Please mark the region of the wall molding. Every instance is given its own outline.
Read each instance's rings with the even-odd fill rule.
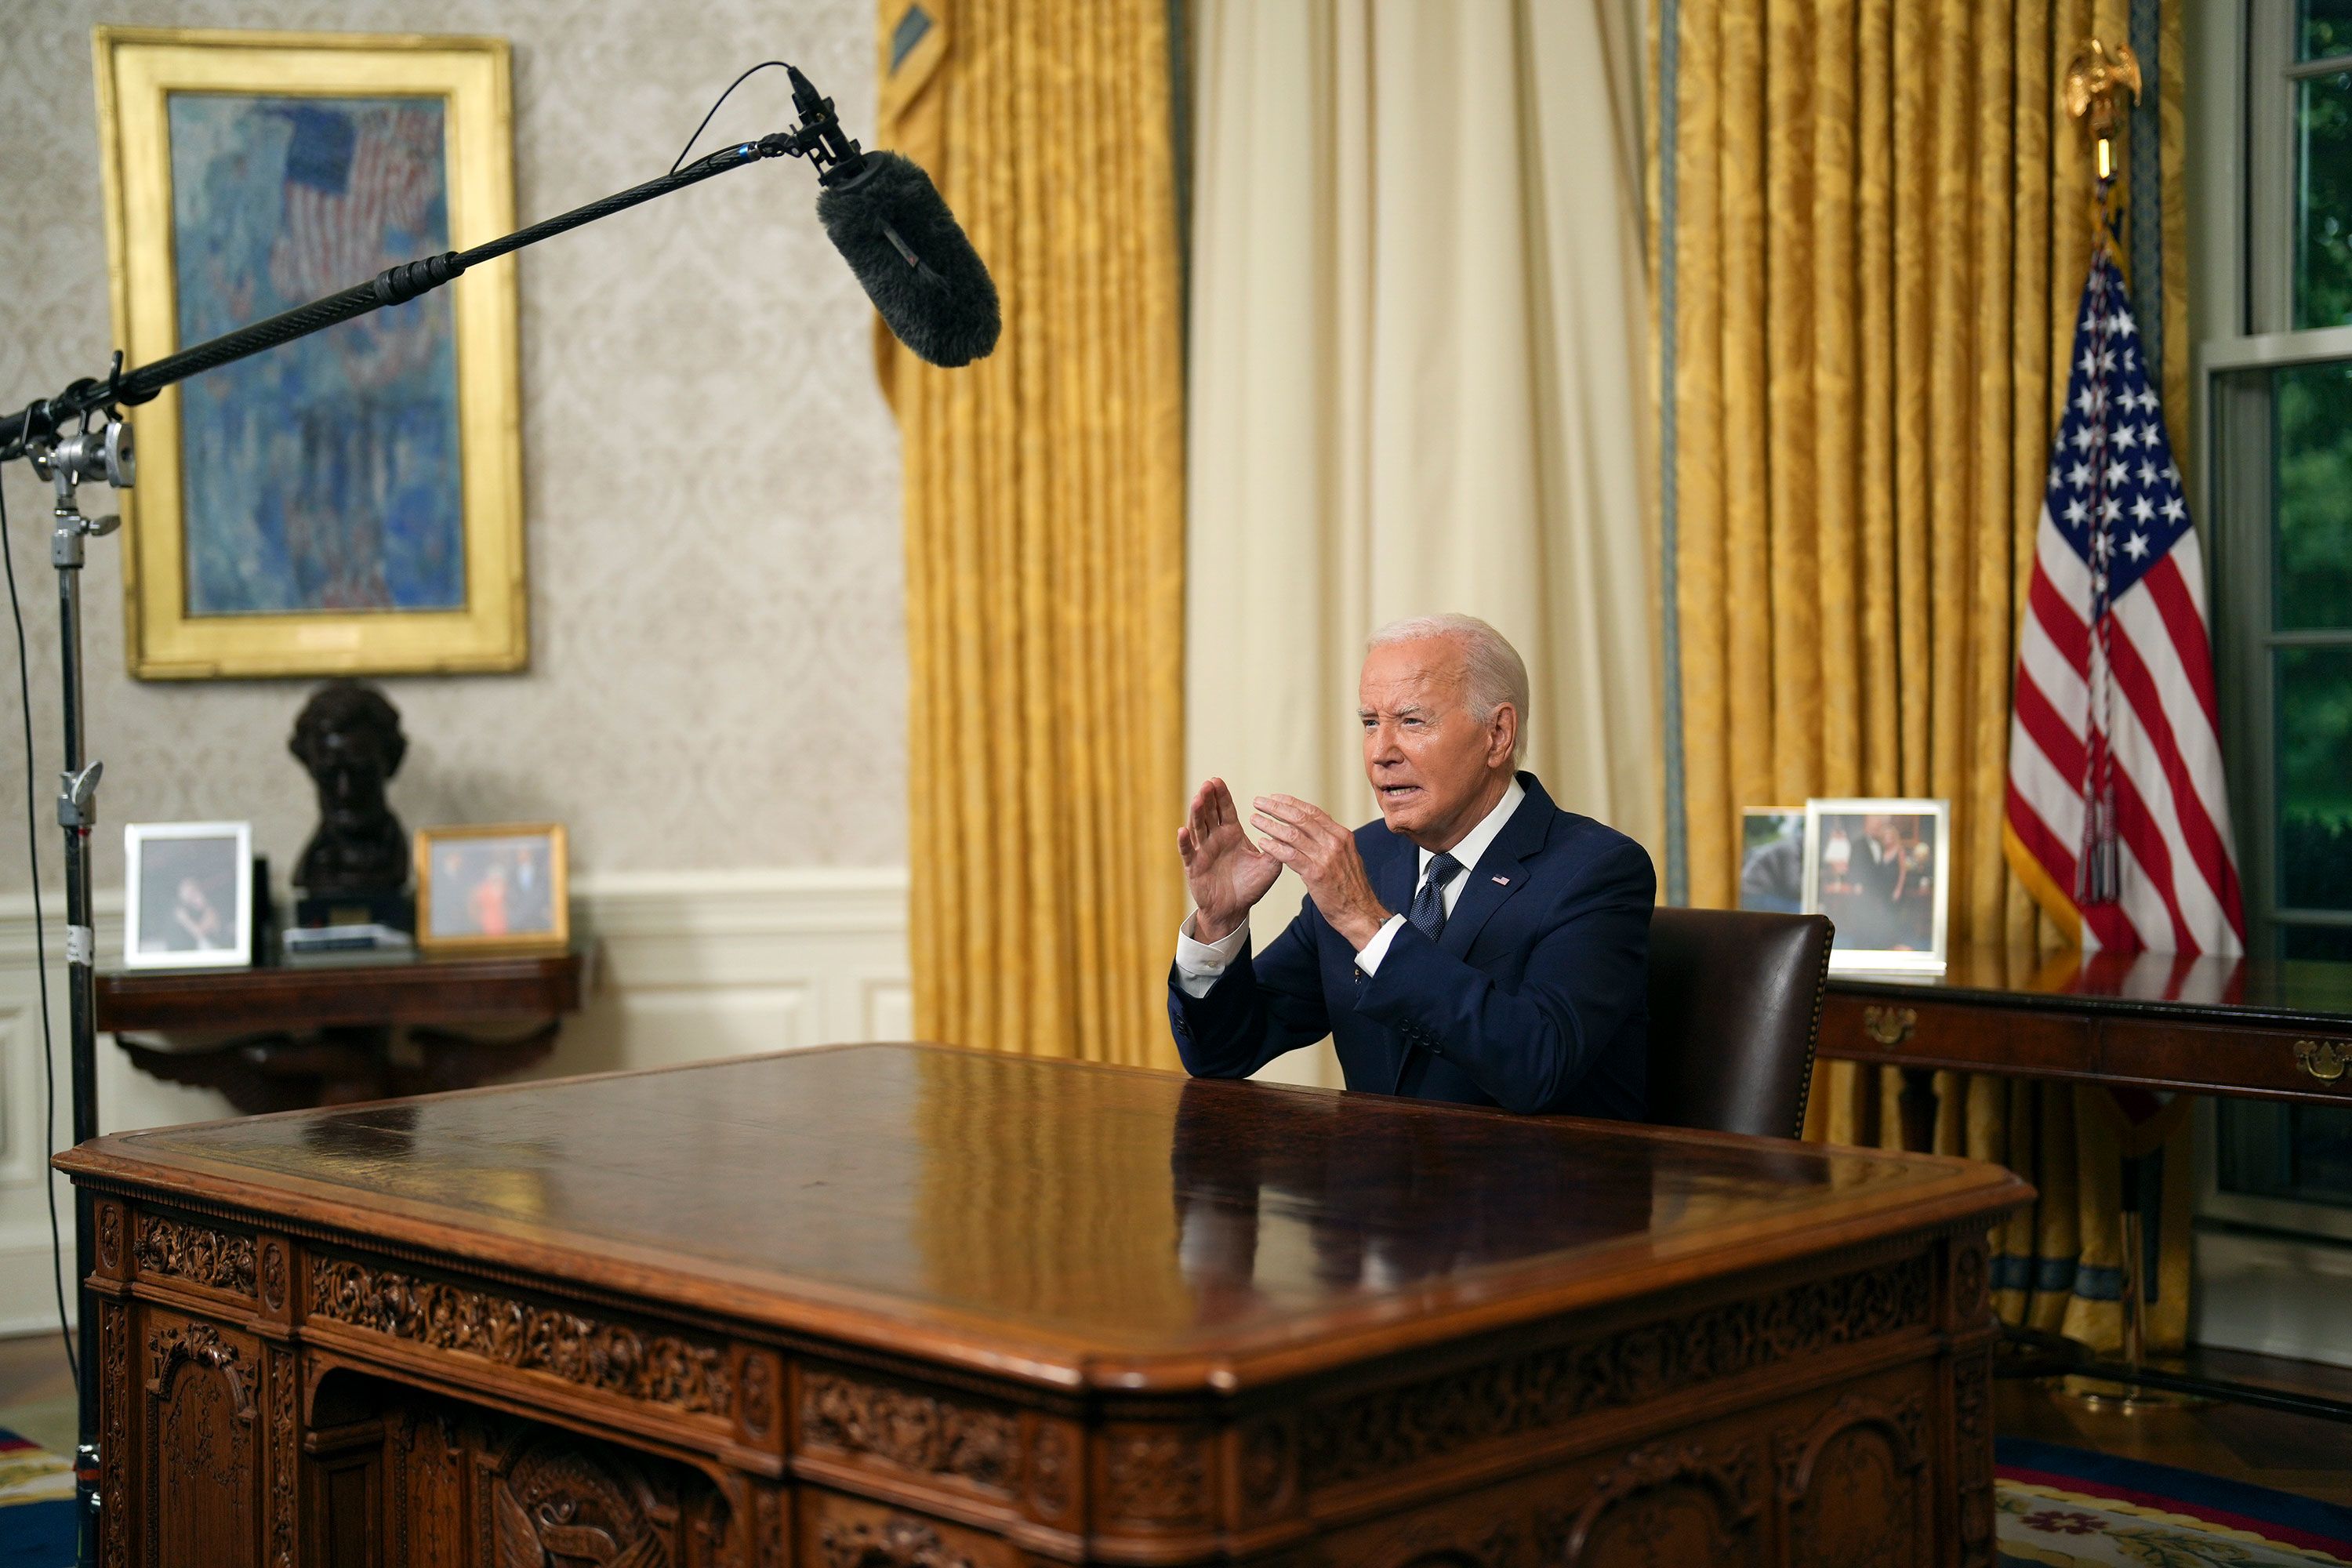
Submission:
[[[2229,1226],[2206,1220],[2195,1231],[2194,1343],[2352,1367],[2352,1327],[2346,1324],[2342,1305],[2352,1286],[2352,1246],[2331,1240]]]
[[[589,941],[593,956],[585,1003],[533,1078],[634,1068],[862,1039],[908,1037],[912,1025],[907,938],[907,873],[903,868],[770,868],[584,874],[572,882],[574,931]],[[32,898],[21,891],[0,895],[0,1334],[42,1331],[55,1322],[47,1279],[48,1231],[42,1194],[41,1062]],[[230,1115],[218,1096],[146,1079],[102,1036],[99,1059],[101,1126],[109,1131]],[[63,899],[46,898],[61,1122],[68,1112],[63,976]],[[118,887],[95,898],[101,964],[120,962],[123,899]],[[64,1183],[58,1182],[60,1206],[70,1222]]]

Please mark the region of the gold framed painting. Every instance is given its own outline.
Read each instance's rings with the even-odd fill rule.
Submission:
[[[417,943],[425,950],[561,948],[569,942],[567,841],[564,828],[556,823],[420,827],[414,835]]]
[[[427,294],[188,380],[131,412],[141,444],[137,489],[123,494],[127,659],[135,677],[170,679],[512,670],[527,663],[516,281],[507,257]],[[356,284],[396,263],[480,244],[513,228],[509,47],[500,38],[98,28],[94,39],[115,339],[132,367]]]

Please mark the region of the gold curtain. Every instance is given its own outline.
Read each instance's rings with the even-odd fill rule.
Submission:
[[[1685,0],[1672,7],[1677,52],[1671,160],[1674,318],[1659,326],[1673,353],[1664,378],[1677,425],[1673,462],[1687,867],[1692,903],[1734,902],[1740,809],[1797,804],[1811,795],[1937,795],[1952,802],[1951,940],[2008,943],[2027,969],[2055,940],[2004,863],[2000,837],[2014,644],[2093,231],[2089,143],[2058,102],[2064,62],[2084,37],[2130,37],[2126,0]],[[2164,1148],[2163,1260],[2153,1301],[2155,1342],[2177,1345],[2186,1331],[2189,1158],[2186,1101],[2157,1110],[2095,1091],[1939,1073],[1937,1148],[2005,1162],[2041,1185],[2041,1202],[1998,1237],[1997,1282],[2004,1312],[2111,1345],[2118,1339],[2116,1173],[2120,1152]],[[2163,5],[2161,171],[2164,191],[2165,395],[2177,444],[2184,432],[2188,333],[2180,274],[2179,6]],[[1899,1074],[1833,1063],[1818,1077],[1808,1132],[1839,1142],[1899,1142]]]
[[[881,0],[881,136],[929,170],[997,279],[1004,334],[992,358],[942,372],[885,342],[881,367],[902,434],[909,672],[910,934],[917,1030],[929,1038],[1043,1055],[1174,1067],[1161,986],[1181,908],[1172,836],[1181,813],[1183,420],[1180,268],[1165,0]]]

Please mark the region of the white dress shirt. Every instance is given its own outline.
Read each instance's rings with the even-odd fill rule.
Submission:
[[[1202,942],[1193,936],[1195,911],[1180,927],[1175,962],[1179,984],[1189,997],[1203,998],[1238,955],[1249,931],[1246,919],[1232,932],[1215,942]],[[1526,797],[1526,791],[1514,776],[1497,805],[1449,851],[1464,868],[1440,889],[1444,911],[1450,917],[1485,853]],[[1406,916],[1395,912],[1356,955],[1357,968],[1367,976],[1373,974]],[[1425,880],[1433,852],[1419,847],[1415,885],[1417,890]]]

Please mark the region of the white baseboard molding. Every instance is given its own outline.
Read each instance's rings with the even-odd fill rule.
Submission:
[[[911,996],[907,944],[907,874],[903,868],[808,868],[582,875],[572,885],[574,930],[592,940],[595,955],[582,1013],[568,1020],[551,1056],[529,1076],[546,1077],[649,1067],[862,1039],[909,1037]],[[56,1318],[47,1281],[48,1231],[42,1199],[41,1053],[33,911],[28,894],[0,897],[0,1334],[45,1330]],[[233,1110],[217,1093],[162,1083],[139,1072],[101,1036],[99,1064],[101,1127],[108,1131],[228,1116]],[[96,900],[100,963],[119,961],[122,901],[119,889]],[[68,1094],[62,963],[51,963],[61,1142]],[[51,949],[62,951],[63,900],[44,900]],[[63,1208],[70,1252],[70,1208]]]
[[[57,1300],[49,1283],[52,1252],[46,1215],[39,1208],[37,1188],[30,1211],[39,1218],[27,1222],[13,1222],[0,1227],[0,1338],[56,1331],[58,1326]],[[70,1280],[74,1246],[72,1210],[64,1194],[60,1194],[60,1239],[66,1266],[59,1273]],[[67,1310],[69,1319],[76,1305],[70,1285],[67,1294]]]
[[[2196,1319],[2192,1336],[2200,1344],[2352,1367],[2352,1321],[2344,1312],[2344,1302],[2352,1296],[2352,1245],[2205,1225],[2200,1225],[2195,1236]]]

